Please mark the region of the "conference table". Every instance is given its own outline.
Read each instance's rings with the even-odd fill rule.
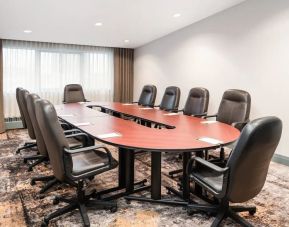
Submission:
[[[179,194],[183,201],[188,201],[190,196],[190,186],[188,182],[188,176],[185,170],[192,153],[194,153],[198,156],[204,150],[214,149],[232,143],[239,137],[240,133],[237,129],[231,126],[220,122],[207,120],[197,117],[163,111],[156,108],[146,107],[130,103],[106,102],[81,102],[76,103],[57,105],[55,107],[59,118],[76,128],[86,133],[91,137],[101,142],[117,147],[119,150],[119,164],[118,185],[117,187],[99,192],[99,196],[118,190],[125,189],[125,192],[117,194],[116,196],[108,197],[110,199],[125,195],[125,199],[132,200],[158,202],[168,204],[179,204],[174,201],[162,200],[161,189],[161,156],[163,152],[172,152],[175,154],[179,153],[183,155],[183,167],[182,190]],[[134,182],[134,159],[136,151],[147,151],[151,153],[151,186],[145,186],[146,179],[139,182]],[[131,194],[151,188],[151,198],[147,198],[142,196],[131,196]],[[146,122],[150,125],[158,125],[158,127],[148,127],[138,123],[134,119],[138,119],[139,122]]]

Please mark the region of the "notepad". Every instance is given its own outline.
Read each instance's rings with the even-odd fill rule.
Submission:
[[[73,117],[75,115],[71,114],[61,114],[57,116],[61,117]]]
[[[163,115],[170,116],[179,115],[179,113],[167,113]]]
[[[84,122],[80,123],[74,123],[75,126],[85,126],[90,125],[90,122]]]
[[[142,107],[144,108],[139,108],[143,110],[149,110],[154,108],[148,107]]]
[[[218,122],[216,121],[202,121],[199,123],[204,124],[212,124]]]
[[[121,105],[136,105],[133,103],[124,103]]]
[[[225,143],[224,142],[213,138],[207,137],[202,137],[198,139],[198,140],[212,144],[216,145],[221,144]]]
[[[103,139],[108,138],[119,137],[123,136],[119,133],[117,133],[113,132],[113,133],[102,134],[97,136],[98,138]]]

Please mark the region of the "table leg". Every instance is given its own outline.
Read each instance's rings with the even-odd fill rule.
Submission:
[[[125,184],[126,192],[129,194],[133,192],[134,186],[134,152],[132,151],[126,150],[126,152],[124,152],[125,156]]]
[[[183,200],[188,201],[190,196],[190,185],[187,172],[186,171],[188,162],[191,156],[191,153],[189,152],[184,152],[183,155],[183,169],[182,184],[183,192],[182,194]]]
[[[151,152],[151,198],[155,200],[161,199],[161,152]]]

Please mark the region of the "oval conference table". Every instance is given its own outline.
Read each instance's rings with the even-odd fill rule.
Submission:
[[[119,148],[119,181],[117,187],[99,192],[99,196],[118,190],[125,189],[125,192],[106,198],[111,199],[126,195],[126,199],[131,200],[148,201],[169,204],[179,204],[173,201],[162,200],[161,195],[161,156],[162,152],[179,152],[183,154],[183,166],[182,189],[178,194],[184,201],[188,201],[190,196],[190,187],[187,180],[186,165],[193,151],[197,156],[201,154],[203,150],[213,149],[227,145],[233,142],[239,137],[240,133],[237,129],[229,125],[215,121],[209,121],[204,119],[191,116],[187,116],[180,113],[172,113],[153,108],[140,106],[136,104],[109,102],[85,102],[77,103],[57,105],[55,107],[59,118],[76,128],[86,133],[93,138],[104,143],[112,145]],[[145,180],[138,182],[134,182],[134,155],[139,150],[151,152],[151,186],[144,186]],[[128,195],[151,187],[151,198],[131,196]],[[158,125],[158,127],[148,127],[130,119],[137,119],[150,125]],[[201,189],[196,187],[196,193],[200,194]]]

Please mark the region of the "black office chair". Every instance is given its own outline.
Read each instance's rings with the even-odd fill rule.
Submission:
[[[117,203],[110,201],[91,200],[91,198],[96,192],[85,194],[84,183],[85,180],[117,167],[117,161],[112,156],[109,150],[103,146],[94,146],[71,150],[69,146],[58,120],[54,106],[49,101],[43,100],[39,100],[35,102],[36,112],[36,117],[48,151],[54,176],[61,182],[66,183],[77,188],[76,197],[71,199],[60,197],[56,197],[52,203],[56,204],[59,202],[66,202],[68,205],[45,217],[42,226],[47,226],[50,220],[78,208],[85,226],[90,226],[90,224],[86,209],[87,207],[91,207],[99,209],[111,209],[112,212],[115,212],[117,208]]]
[[[233,89],[231,89],[224,92],[221,102],[219,106],[218,113],[214,115],[209,115],[204,117],[205,119],[215,117],[217,121],[231,125],[235,127],[239,130],[241,131],[245,125],[249,122],[250,111],[251,107],[251,97],[249,93],[245,91],[241,90]],[[221,163],[225,161],[225,152],[224,148],[221,148],[220,153],[220,157],[215,159],[214,161],[216,162],[220,162]],[[214,158],[216,157],[212,156],[210,156]]]
[[[183,112],[184,115],[199,117],[205,116],[207,113],[209,101],[209,92],[207,89],[198,87],[196,88],[192,88],[189,92],[185,105],[184,109],[183,109],[178,112]],[[184,170],[180,169],[176,169],[178,170],[171,171],[169,172],[169,176],[173,178],[175,177],[175,175],[180,173]],[[181,159],[181,154],[180,157]]]
[[[82,87],[80,84],[69,84],[65,86],[64,91],[63,103],[71,103],[82,102],[86,102],[87,100],[85,98]]]
[[[31,120],[34,131],[36,138],[37,147],[39,154],[33,156],[29,156],[31,160],[32,159],[35,159],[36,161],[32,163],[29,167],[29,171],[31,171],[33,167],[44,162],[48,162],[49,158],[46,146],[41,132],[36,118],[35,108],[35,104],[37,100],[40,100],[40,97],[36,94],[28,94],[26,96],[28,113]],[[73,129],[65,131],[64,132],[69,141],[69,146],[73,148],[77,148],[80,147],[85,146],[89,143],[86,140],[86,136],[80,143],[78,140],[74,139],[73,138],[81,136],[80,131],[81,130],[76,129]],[[41,189],[39,193],[43,193],[56,184],[59,183],[57,179],[52,175],[48,176],[41,176],[33,177],[31,180],[31,185],[35,185],[35,182],[40,181],[46,182],[46,183]]]
[[[23,125],[27,125],[26,126],[28,130],[29,137],[33,140],[37,139],[36,138],[34,132],[34,130],[32,124],[27,108],[26,95],[30,93],[26,90],[21,88],[17,88],[16,93],[16,98],[19,106],[20,114],[21,112],[23,116],[20,117],[23,119]],[[22,150],[31,148],[36,147],[37,143],[34,141],[31,142],[26,142],[24,145],[24,146],[18,148],[16,151],[17,155]]]
[[[20,113],[22,124],[24,129],[28,128],[27,127],[23,112],[23,111],[20,104],[20,91],[24,89],[19,87],[17,88],[16,89],[16,98],[18,106]]]
[[[157,92],[157,90],[156,86],[152,85],[145,85],[143,88],[140,96],[138,102],[134,102],[134,103],[138,103],[138,105],[145,106],[153,107],[154,106]]]
[[[160,105],[155,107],[159,107],[160,110],[170,111],[171,112],[178,111],[180,96],[181,93],[179,88],[174,86],[169,86],[171,87],[167,87],[164,94]]]
[[[220,201],[217,205],[188,204],[188,214],[197,211],[202,211],[217,214],[212,226],[219,226],[223,219],[229,217],[244,226],[253,226],[235,213],[248,211],[252,216],[256,211],[256,207],[233,206],[231,203],[243,203],[255,197],[262,189],[265,182],[270,162],[278,144],[282,133],[282,121],[276,117],[265,117],[253,121],[247,124],[243,130],[240,137],[232,151],[224,169],[198,157],[191,159],[188,164],[187,169],[190,179],[200,186]]]

